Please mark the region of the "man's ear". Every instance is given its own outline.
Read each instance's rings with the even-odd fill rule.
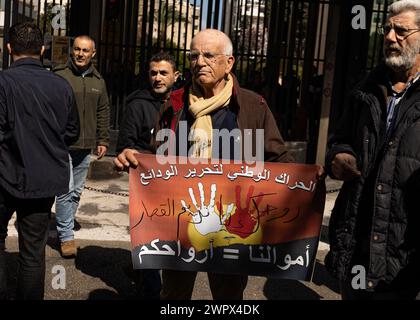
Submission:
[[[175,82],[176,82],[180,74],[179,70],[178,72],[177,70],[174,74]]]
[[[92,57],[93,59],[96,55],[96,50],[94,49],[93,52]]]
[[[7,48],[9,55],[12,55],[12,49],[10,43],[7,43]]]
[[[40,54],[41,58],[44,54],[45,52],[45,47],[44,44],[41,48]]]
[[[226,70],[226,74],[229,74],[231,71],[235,62],[235,58],[232,56],[228,56]]]

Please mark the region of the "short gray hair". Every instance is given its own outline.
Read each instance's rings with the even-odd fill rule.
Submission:
[[[223,32],[219,30],[215,29],[204,29],[194,36],[192,42],[194,42],[194,38],[199,34],[208,34],[214,37],[218,37],[219,39],[223,41],[224,47],[224,54],[228,56],[232,56],[233,54],[233,45],[231,39]]]
[[[224,51],[225,49],[225,54],[229,56],[232,56],[233,54],[233,45],[231,40],[226,34],[226,41]]]
[[[410,11],[412,11],[416,13],[416,23],[419,28],[420,26],[420,1],[418,0],[401,0],[393,3],[388,7],[389,14],[388,18],[394,16],[395,16],[403,12]]]
[[[80,36],[76,36],[74,39],[74,43],[76,39],[82,39],[90,41],[93,43],[93,49],[96,50],[96,46],[95,41],[93,38],[88,35],[78,35]]]

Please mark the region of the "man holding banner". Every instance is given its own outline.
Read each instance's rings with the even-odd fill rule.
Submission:
[[[118,169],[133,167],[130,177],[130,220],[134,267],[143,268],[162,267],[163,284],[161,299],[191,299],[197,270],[208,271],[210,286],[214,299],[242,299],[247,282],[247,274],[271,274],[293,269],[295,264],[305,272],[313,265],[308,242],[301,242],[300,256],[295,252],[284,246],[276,253],[275,244],[293,240],[312,239],[311,250],[316,248],[323,205],[317,207],[315,215],[308,209],[313,201],[322,197],[314,197],[319,167],[300,165],[302,170],[265,162],[292,162],[291,158],[287,151],[272,114],[263,98],[255,93],[241,88],[231,71],[235,60],[232,54],[232,43],[225,34],[217,30],[208,29],[198,33],[193,39],[189,56],[193,82],[172,93],[169,101],[165,104],[152,143],[157,155],[139,155],[131,150],[125,150],[113,161]],[[291,169],[286,173],[282,171],[270,180],[270,174],[284,169]],[[291,202],[289,207],[279,207],[278,201]],[[298,224],[310,226],[304,231],[294,232],[300,228]],[[270,244],[265,246],[266,252],[257,252],[261,244]],[[277,253],[282,255],[283,261],[276,265]],[[292,193],[300,193],[303,197],[290,198]],[[282,189],[281,193],[274,192],[273,188]],[[299,202],[307,207],[299,208]]]

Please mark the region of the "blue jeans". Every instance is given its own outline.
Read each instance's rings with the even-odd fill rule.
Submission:
[[[79,203],[81,195],[83,190],[89,167],[91,149],[83,149],[79,150],[69,150],[70,170],[69,192],[56,198],[56,221],[58,236],[60,242],[68,241],[74,239],[74,219]]]

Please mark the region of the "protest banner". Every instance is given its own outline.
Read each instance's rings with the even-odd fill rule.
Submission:
[[[319,238],[325,199],[325,182],[316,178],[319,166],[301,164],[265,163],[261,166],[248,166],[244,163],[240,164],[189,164],[180,160],[165,164],[158,163],[154,155],[143,155],[137,155],[139,165],[137,169],[130,169],[130,198],[129,202],[133,268],[148,268],[205,271],[234,274],[244,274],[306,280],[311,279]]]

